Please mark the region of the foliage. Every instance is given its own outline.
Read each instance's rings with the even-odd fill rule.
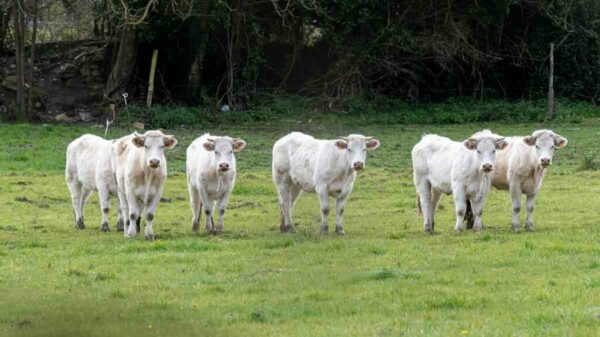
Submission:
[[[592,206],[599,201],[600,173],[576,170],[581,154],[597,144],[598,120],[590,120],[585,124],[545,124],[570,139],[568,147],[557,152],[546,177],[534,215],[537,232],[514,234],[510,231],[511,207],[507,192],[491,191],[484,210],[485,233],[481,236],[469,231],[457,236],[451,232],[454,216],[452,198],[442,198],[436,226],[439,235],[423,235],[421,221],[415,216],[414,191],[410,169],[410,149],[423,133],[439,133],[459,140],[486,126],[503,135],[530,133],[540,124],[478,124],[406,126],[365,123],[345,125],[343,116],[324,125],[284,121],[268,125],[228,124],[208,130],[212,133],[244,137],[249,145],[237,155],[239,172],[225,220],[226,232],[221,236],[192,235],[184,169],[185,147],[204,130],[197,128],[167,130],[177,136],[180,143],[168,154],[169,176],[154,224],[158,239],[149,243],[140,238],[128,240],[114,230],[115,210],[111,209],[111,233],[99,232],[100,214],[96,193],[90,197],[85,212],[86,230],[74,230],[71,204],[63,174],[65,144],[86,131],[102,135],[104,130],[90,126],[32,125],[0,125],[0,294],[0,336],[241,336],[413,336],[597,336],[600,277],[597,215]],[[318,198],[308,193],[300,197],[294,211],[297,233],[283,236],[279,232],[277,196],[270,174],[270,151],[274,140],[297,127],[321,137],[333,137],[358,131],[381,138],[383,146],[369,155],[366,171],[359,175],[345,211],[346,237],[319,236]],[[113,139],[132,130],[112,127],[108,137]]]
[[[159,90],[159,97],[173,98],[180,103],[197,104],[198,93],[208,94],[212,104],[224,102],[243,109],[255,104],[254,98],[267,88],[327,97],[331,101],[343,100],[359,95],[374,94],[426,102],[460,96],[477,98],[540,98],[547,89],[547,59],[550,43],[556,43],[556,90],[558,95],[598,102],[600,91],[596,80],[600,77],[600,26],[596,23],[600,13],[600,2],[593,0],[535,0],[531,1],[497,0],[481,2],[450,0],[441,5],[437,0],[384,1],[376,0],[324,0],[252,1],[131,0],[113,2],[114,19],[118,22],[145,21],[137,27],[140,44],[159,49],[166,60],[159,61],[159,68],[165,75],[166,86]],[[138,64],[146,65],[149,52],[142,52]],[[141,79],[146,79],[145,66],[138,70]],[[144,15],[149,5],[153,10]]]

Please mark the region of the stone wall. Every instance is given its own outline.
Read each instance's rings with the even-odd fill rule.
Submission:
[[[37,55],[34,69],[34,101],[35,108],[34,119],[41,121],[57,120],[62,121],[90,121],[103,116],[107,112],[101,105],[103,98],[103,89],[106,82],[106,73],[104,65],[104,45],[100,42],[87,40],[81,41],[38,44],[35,49]],[[15,110],[16,90],[16,66],[14,57],[0,58],[0,119],[9,115]],[[27,70],[26,83],[29,88],[29,70]]]

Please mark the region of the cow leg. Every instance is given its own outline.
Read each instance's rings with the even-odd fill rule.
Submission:
[[[289,232],[294,232],[294,227],[292,221],[291,215],[292,203],[292,196],[291,189],[293,188],[291,183],[278,181],[276,183],[279,196],[280,214],[280,230],[282,233]]]
[[[194,233],[199,233],[199,223],[201,215],[202,206],[202,202],[201,200],[199,191],[194,187],[188,185],[188,189],[190,197],[190,202],[193,216],[192,219],[192,229]]]
[[[431,230],[434,231],[435,229],[435,214],[437,207],[438,204],[442,194],[438,191],[432,189],[431,192],[431,199],[429,215],[429,220],[428,220],[431,225]]]
[[[531,232],[534,230],[534,226],[532,220],[532,215],[535,205],[535,203],[536,195],[534,194],[530,195],[527,195],[526,205],[527,207],[527,211],[526,226],[526,231]]]
[[[483,210],[484,200],[483,198],[478,198],[476,199],[471,199],[470,202],[472,207],[473,215],[474,219],[473,230],[477,232],[481,232],[483,230],[482,219],[482,214]]]
[[[349,193],[339,197],[336,201],[336,234],[341,235],[345,235],[345,233],[343,223],[343,216],[345,204],[347,200]]]
[[[218,220],[217,224],[216,229],[215,229],[217,233],[222,233],[224,230],[224,216],[228,202],[229,199],[231,195],[231,190],[229,190],[218,200],[217,204],[218,216]]]
[[[213,218],[214,200],[208,197],[208,192],[205,187],[201,187],[199,192],[202,200],[203,211],[205,215],[205,229],[207,233],[214,233],[214,228]]]
[[[84,215],[83,217],[84,212],[84,208],[87,201],[92,192],[92,190],[87,189],[84,187],[82,187],[82,190],[80,202],[79,206],[81,218],[80,217],[81,222],[78,222],[78,228],[81,229],[85,228],[84,221]]]
[[[146,221],[145,234],[145,240],[154,240],[153,221],[155,213],[157,206],[160,201],[164,187],[160,187],[159,191],[154,195],[154,198],[147,203],[144,208],[145,217]]]
[[[131,222],[129,218],[128,206],[127,201],[126,195],[122,190],[121,188],[118,188],[117,192],[118,196],[118,200],[120,212],[120,215],[121,219],[125,218],[125,223],[123,227],[123,223],[120,230],[118,224],[117,226],[117,231],[123,231],[125,236],[126,237],[127,237],[127,233]]]
[[[136,224],[140,217],[140,209],[137,198],[133,191],[128,191],[127,196],[127,200],[129,215],[129,224],[128,229],[126,233],[126,237],[133,237],[138,235],[138,229]]]
[[[512,205],[513,210],[512,225],[512,229],[515,233],[519,231],[519,215],[521,208],[522,196],[521,187],[517,184],[511,184],[510,189]]]
[[[98,194],[100,207],[102,214],[101,231],[106,232],[109,230],[109,223],[110,199],[109,189],[107,185],[98,184]]]
[[[432,196],[431,195],[431,187],[430,183],[426,180],[422,179],[416,183],[416,187],[423,215],[424,221],[424,231],[427,233],[433,233],[433,213],[431,207]]]
[[[213,200],[207,200],[207,201],[203,203],[203,209],[205,216],[205,229],[207,233],[214,233],[215,231],[213,218],[214,202]]]
[[[455,227],[455,231],[459,233],[463,231],[463,220],[466,210],[466,196],[462,186],[453,189],[453,195],[455,203],[456,222]],[[473,202],[471,199],[471,203],[473,206]]]
[[[120,232],[124,230],[124,219],[122,211],[118,199],[117,201],[117,206],[116,204],[117,212],[117,219],[116,228],[117,232]]]
[[[75,179],[77,178],[68,177],[67,184],[71,195],[73,211],[74,210],[76,227],[82,230],[85,226],[83,220],[83,216],[81,207],[82,201],[83,186]]]
[[[320,201],[321,213],[322,217],[321,222],[321,235],[328,235],[328,216],[330,211],[330,207],[328,189],[326,185],[317,185],[315,189]]]

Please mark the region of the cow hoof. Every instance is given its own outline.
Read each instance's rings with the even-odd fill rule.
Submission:
[[[155,238],[153,234],[145,234],[144,238],[146,239],[144,240],[150,241],[154,241]]]
[[[288,226],[284,226],[281,230],[282,233],[294,233],[295,231],[295,229],[293,225],[286,225]]]
[[[529,226],[525,226],[527,227],[525,228],[527,232],[533,232],[534,230],[534,229],[533,225]]]
[[[76,227],[79,229],[84,229],[85,227],[85,225],[83,219],[78,219],[76,223]]]
[[[518,233],[520,230],[519,226],[517,224],[516,226],[514,225],[512,226],[512,230],[514,233]]]
[[[107,232],[109,231],[109,227],[108,223],[102,223],[101,227],[101,231],[103,232]]]
[[[336,229],[336,234],[339,236],[345,236],[346,234],[344,230],[342,229]]]
[[[323,235],[327,235],[329,234],[328,229],[321,229],[320,234]]]

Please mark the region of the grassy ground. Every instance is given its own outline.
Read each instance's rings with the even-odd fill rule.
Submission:
[[[88,126],[0,125],[0,336],[451,336],[597,336],[600,326],[600,172],[581,168],[594,168],[600,122],[591,119],[582,124],[549,126],[569,139],[568,147],[557,153],[540,195],[534,217],[536,233],[510,233],[510,200],[506,192],[492,191],[484,211],[485,233],[478,235],[471,232],[454,235],[452,198],[443,198],[438,215],[437,235],[425,235],[415,213],[415,196],[410,167],[410,150],[423,133],[437,133],[461,139],[485,127],[504,135],[529,133],[541,125],[378,126],[367,124],[352,128],[341,124],[316,125],[287,121],[278,124],[221,127],[210,132],[246,138],[248,146],[238,157],[239,175],[221,236],[192,235],[184,171],[185,146],[206,130],[168,130],[179,138],[179,146],[168,154],[170,176],[155,221],[156,242],[147,242],[140,238],[126,240],[111,227],[111,233],[99,232],[100,213],[95,195],[87,202],[85,231],[74,230],[71,206],[63,175],[65,145],[84,132],[101,134],[103,130]],[[335,137],[357,131],[380,138],[383,146],[369,157],[366,171],[360,174],[345,211],[346,237],[320,236],[318,203],[314,194],[301,197],[294,211],[297,233],[283,236],[278,231],[277,195],[270,177],[270,149],[276,139],[292,130],[304,130],[318,136]],[[131,131],[113,128],[108,136],[117,137]]]

